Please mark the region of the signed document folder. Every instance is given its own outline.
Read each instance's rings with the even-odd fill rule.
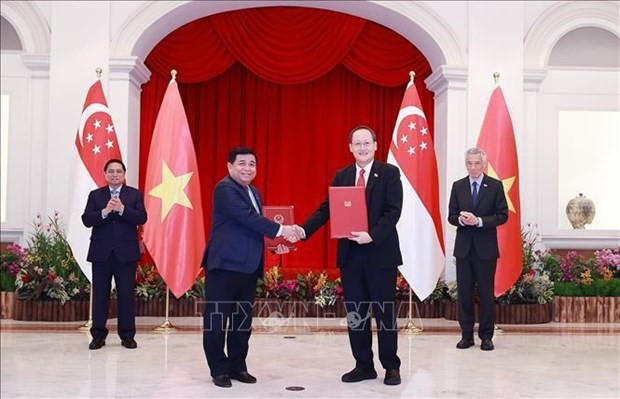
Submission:
[[[294,224],[294,206],[263,206],[263,215],[267,218],[276,222],[282,225],[290,225]],[[265,245],[268,250],[275,250],[278,244],[283,244],[292,249],[296,249],[295,244],[290,243],[281,236],[273,239],[265,236]]]
[[[351,231],[368,231],[368,220],[365,193],[365,187],[359,186],[339,186],[337,187],[329,187],[329,203],[331,236],[333,238],[346,238],[351,237]]]

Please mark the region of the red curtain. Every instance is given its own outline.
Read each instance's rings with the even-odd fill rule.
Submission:
[[[269,7],[222,13],[191,22],[171,33],[152,50],[145,62],[152,73],[151,80],[143,86],[141,112],[140,181],[143,185],[154,124],[172,69],[178,70],[177,79],[196,149],[203,197],[204,220],[208,238],[211,219],[211,190],[226,173],[227,154],[233,146],[243,145],[253,147],[258,156],[258,175],[254,182],[263,194],[265,205],[294,205],[296,221],[302,223],[325,197],[327,189],[335,172],[354,161],[348,149],[348,132],[359,123],[374,127],[378,137],[378,159],[385,160],[410,69],[416,71],[416,84],[429,124],[433,127],[433,98],[422,82],[431,72],[430,65],[417,48],[393,31],[372,22],[336,12],[298,7]],[[329,238],[328,229],[324,228],[308,241],[299,244],[299,250],[282,258],[283,274],[292,278],[298,272],[326,270],[331,276],[337,275],[335,241]],[[266,267],[270,267],[279,260],[268,255]]]

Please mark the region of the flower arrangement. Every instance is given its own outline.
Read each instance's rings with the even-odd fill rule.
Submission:
[[[282,300],[310,300],[322,307],[335,304],[337,300],[341,300],[343,291],[340,278],[333,280],[329,280],[327,274],[324,272],[317,274],[311,271],[306,274],[298,274],[296,280],[283,280],[281,275],[280,266],[276,265],[266,270],[262,279],[259,279],[257,286],[257,298],[272,298]]]
[[[90,290],[90,285],[73,256],[67,241],[61,218],[58,212],[54,212],[53,216],[48,217],[48,221],[44,224],[40,215],[38,215],[32,225],[33,230],[28,239],[28,249],[23,252],[23,261],[15,279],[17,298],[24,300],[57,300],[63,303],[72,299],[88,299]]]
[[[14,292],[16,288],[15,282],[16,276],[21,269],[25,260],[26,250],[17,244],[9,244],[0,251],[0,259],[1,263],[0,274],[0,291]]]
[[[587,259],[575,251],[569,251],[563,256],[552,253],[548,253],[541,264],[543,269],[547,271],[555,282],[555,294],[559,296],[620,296],[620,251],[616,249],[603,249],[594,252],[594,256]]]
[[[551,302],[554,295],[554,283],[551,278],[549,272],[542,267],[543,263],[548,263],[553,261],[548,253],[542,251],[536,248],[540,245],[540,236],[536,229],[536,225],[528,224],[521,230],[522,252],[522,269],[519,277],[513,286],[505,293],[496,299],[499,304],[546,304]]]
[[[327,275],[323,272],[319,276],[319,278],[314,288],[315,293],[314,298],[315,304],[319,305],[320,307],[331,306],[335,305],[337,301],[343,300],[343,289],[340,277],[331,281],[327,279]]]

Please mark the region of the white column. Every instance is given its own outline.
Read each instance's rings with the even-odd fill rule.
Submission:
[[[434,91],[435,109],[434,144],[437,158],[439,178],[440,200],[446,257],[445,281],[452,281],[456,279],[455,266],[452,255],[456,233],[456,229],[447,222],[448,203],[452,182],[462,176],[464,172],[463,154],[466,148],[466,136],[463,131],[467,121],[467,71],[465,67],[441,66],[428,77],[425,82],[429,90]]]
[[[539,154],[542,143],[540,139],[540,87],[547,75],[546,69],[529,69],[524,71],[524,102],[523,106],[524,112],[524,132],[521,149],[527,154],[532,154],[532,156],[521,156],[520,171],[520,176],[521,192],[529,194],[521,196],[521,219],[523,223],[534,223],[542,219],[542,214],[541,199],[540,195],[542,188],[540,176],[540,172],[543,165],[539,163],[540,157],[533,154]],[[537,232],[541,232],[540,227]],[[524,162],[525,158],[528,162]]]
[[[24,175],[27,180],[28,194],[25,199],[24,210],[24,227],[29,225],[38,212],[46,212],[46,180],[47,172],[46,168],[47,156],[46,150],[48,139],[46,133],[48,121],[50,60],[48,55],[22,55],[23,64],[30,70],[30,81],[29,96],[30,100],[29,115],[26,128],[26,145],[29,160],[24,165],[25,171]]]
[[[138,187],[140,136],[140,121],[141,85],[149,80],[151,73],[139,57],[128,57],[126,58],[115,58],[110,60],[110,80],[108,101],[116,129],[116,133],[122,153],[123,159],[127,167],[127,181],[130,186]]]

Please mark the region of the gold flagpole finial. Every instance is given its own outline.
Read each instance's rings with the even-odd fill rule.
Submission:
[[[409,74],[411,83],[412,82],[413,82],[415,77],[415,73],[414,71],[410,71]]]
[[[172,79],[170,80],[174,81],[176,80],[177,70],[173,69],[172,69],[170,73],[171,73]]]
[[[494,82],[497,86],[499,79],[500,75],[499,72],[494,72],[493,74]]]
[[[95,70],[97,77],[97,79],[100,79],[102,72],[102,68],[98,67]]]

